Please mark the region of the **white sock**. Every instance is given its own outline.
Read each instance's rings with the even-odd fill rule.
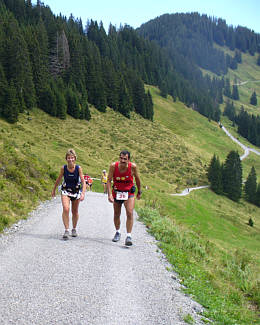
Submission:
[[[131,237],[131,233],[127,233],[127,237]]]
[[[120,229],[118,230],[115,231],[120,234]]]

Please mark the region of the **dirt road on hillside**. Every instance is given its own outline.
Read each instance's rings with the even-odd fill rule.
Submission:
[[[136,220],[133,231],[134,246],[128,248],[124,246],[125,228],[125,220],[122,226],[122,239],[118,244],[110,241],[114,234],[112,205],[107,201],[107,196],[99,193],[88,193],[85,201],[80,204],[80,219],[78,228],[79,236],[66,241],[62,240],[63,228],[61,217],[61,205],[59,197],[43,204],[33,212],[32,216],[14,231],[0,236],[0,324],[39,325],[72,324],[97,325],[185,325],[183,318],[189,314],[194,318],[194,324],[204,324],[200,321],[199,312],[203,310],[200,305],[181,292],[182,287],[176,275],[166,269],[168,264],[163,256],[158,250],[155,240],[147,233],[144,225]]]

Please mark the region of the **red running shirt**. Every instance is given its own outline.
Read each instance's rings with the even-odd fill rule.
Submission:
[[[134,185],[133,181],[133,177],[131,171],[131,166],[132,166],[131,162],[128,163],[128,167],[126,171],[122,173],[119,172],[119,167],[118,169],[119,162],[116,162],[115,164],[115,168],[113,178],[113,189],[114,191],[118,191],[129,192],[133,185]]]

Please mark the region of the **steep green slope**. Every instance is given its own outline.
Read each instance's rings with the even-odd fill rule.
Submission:
[[[240,99],[234,103],[240,110],[242,104],[248,112],[252,114],[259,115],[260,113],[260,66],[256,65],[257,55],[253,56],[246,54],[242,54],[242,64],[239,64],[237,70],[229,70],[227,75],[231,81],[231,85],[238,84],[238,87]],[[250,98],[254,90],[256,92],[258,101],[258,105],[256,106],[250,104]]]
[[[196,178],[196,183],[205,183],[206,179],[204,165],[196,151],[190,152],[185,142],[180,136],[176,135],[159,123],[152,123],[133,113],[130,120],[111,110],[104,114],[92,108],[92,118],[90,122],[76,120],[69,117],[64,121],[49,116],[39,110],[35,110],[29,115],[25,114],[21,115],[18,124],[11,125],[0,119],[0,184],[1,190],[0,194],[1,204],[0,210],[1,228],[9,223],[9,218],[13,222],[18,218],[23,217],[41,200],[50,198],[50,189],[61,166],[65,162],[64,157],[66,150],[71,147],[75,148],[84,172],[88,172],[93,177],[99,177],[103,168],[108,169],[110,162],[116,160],[120,151],[125,148],[131,151],[133,160],[138,163],[144,184],[153,189],[168,192],[175,192],[177,184],[185,184],[186,170],[190,172],[188,178]],[[192,153],[192,162],[189,158]]]
[[[231,88],[234,83],[238,85],[239,96],[239,100],[234,101],[235,107],[239,110],[242,104],[246,110],[251,114],[260,115],[260,66],[257,65],[257,61],[258,53],[253,56],[248,53],[242,53],[242,63],[238,65],[236,70],[229,69],[227,75],[224,76],[230,79]],[[251,105],[250,102],[250,98],[253,92],[254,90],[257,95],[258,102],[257,106]],[[220,47],[216,45],[217,48],[222,50],[225,54],[227,53],[234,57],[234,52],[229,50],[225,47]],[[214,75],[207,71],[203,72],[208,73],[212,76]]]
[[[224,161],[228,153],[232,150],[237,150],[241,156],[244,152],[242,148],[227,137],[216,122],[209,120],[181,103],[182,102],[173,103],[172,99],[169,95],[167,99],[165,99],[159,96],[159,92],[157,88],[149,86],[150,92],[152,93],[155,106],[154,120],[158,122],[166,127],[175,134],[181,136],[190,150],[198,154],[203,164],[208,165],[208,164],[214,153],[219,156],[220,160]],[[250,154],[243,162],[243,176],[246,178],[252,166],[255,166],[258,177],[260,182],[260,160],[258,156],[254,154]],[[238,137],[235,129],[229,121],[225,118],[221,119],[234,136]],[[250,147],[254,147],[245,139],[239,137],[239,140],[244,144]],[[192,160],[192,153],[189,159]]]

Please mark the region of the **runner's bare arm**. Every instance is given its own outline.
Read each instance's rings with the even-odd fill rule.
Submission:
[[[139,200],[141,196],[141,183],[139,175],[138,169],[136,165],[136,164],[133,163],[132,166],[132,173],[135,178],[135,180],[137,187],[138,190],[136,198]]]
[[[62,166],[60,172],[59,176],[58,177],[55,182],[51,195],[53,196],[51,197],[55,197],[55,194],[57,186],[59,185],[64,174],[64,166]]]
[[[110,166],[108,176],[107,182],[107,186],[108,198],[109,202],[113,203],[114,201],[114,199],[112,193],[112,183],[115,166],[115,163],[112,163]]]
[[[84,179],[84,175],[83,174],[82,169],[83,168],[79,167],[79,175],[81,180],[82,186],[82,191],[80,199],[81,201],[84,200],[85,193],[86,189],[86,183]]]

